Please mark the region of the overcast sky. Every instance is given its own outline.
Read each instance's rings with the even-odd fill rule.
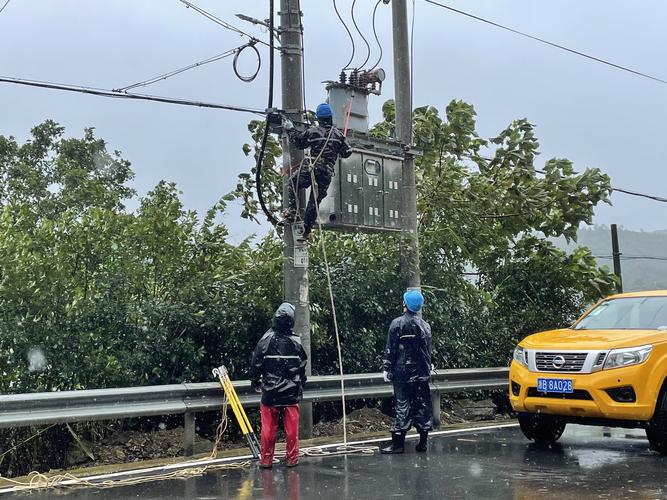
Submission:
[[[536,125],[542,153],[540,163],[554,156],[571,158],[579,169],[595,165],[610,175],[615,186],[667,197],[665,158],[667,87],[532,41],[416,0],[415,57],[415,106],[431,104],[441,109],[452,99],[462,99],[476,106],[480,135],[493,136],[515,118],[526,117]],[[203,17],[177,0],[12,0],[0,16],[0,75],[109,88],[123,86],[192,63],[240,45],[244,40]],[[154,103],[116,100],[0,84],[0,134],[26,139],[31,127],[50,117],[66,127],[68,135],[80,136],[84,127],[95,126],[97,134],[134,164],[136,190],[143,195],[161,179],[177,182],[186,207],[202,212],[234,187],[237,174],[250,169],[252,162],[241,153],[241,145],[248,140],[246,125],[252,115]],[[659,1],[623,2],[616,0],[558,1],[510,0],[446,1],[449,5],[667,80],[667,3]],[[328,0],[302,0],[305,31],[307,94],[310,109],[326,97],[321,81],[334,79],[349,57],[350,43]],[[199,68],[141,90],[148,93],[261,108],[266,105],[267,51],[262,48],[263,68],[255,83],[242,83],[233,76],[230,58]],[[598,207],[595,223],[616,223],[634,229],[666,229],[667,205],[614,193],[614,207]],[[257,36],[267,36],[258,29],[233,17],[240,12],[264,20],[268,1],[193,0],[198,5]],[[382,97],[371,97],[371,121],[379,120],[382,101],[393,97],[390,5],[380,5],[376,22],[386,56],[382,62],[388,78]],[[225,218],[234,240],[263,229],[238,217],[239,209],[233,207]],[[372,40],[370,16],[376,0],[357,0],[356,11],[361,30]],[[338,0],[339,7],[348,21],[351,0]],[[357,36],[358,62],[366,57],[365,48]],[[250,57],[240,65],[249,72],[254,64]]]

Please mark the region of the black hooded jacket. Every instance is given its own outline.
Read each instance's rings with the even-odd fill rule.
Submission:
[[[397,382],[405,382],[426,381],[430,380],[431,364],[432,338],[430,325],[418,316],[410,312],[406,312],[405,314],[393,320],[389,329],[383,365],[383,369],[391,374],[391,380]]]
[[[303,149],[310,148],[310,154],[313,159],[320,158],[317,163],[331,166],[337,161],[338,157],[347,158],[352,154],[352,150],[347,142],[345,137],[341,131],[332,125],[327,124],[323,125],[311,126],[304,131],[300,132],[293,128],[288,131],[290,141],[299,149]]]
[[[297,404],[301,400],[304,386],[306,381],[306,372],[307,357],[299,338],[292,330],[294,323],[294,307],[288,303],[283,303],[274,314],[272,328],[263,335],[256,347],[252,357],[250,373],[251,384],[253,388],[262,387],[262,404],[270,406],[284,406]]]

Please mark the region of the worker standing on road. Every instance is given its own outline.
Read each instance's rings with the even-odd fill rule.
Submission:
[[[291,174],[290,182],[288,210],[285,214],[285,220],[292,223],[297,215],[297,204],[298,190],[311,187],[313,175],[317,186],[317,198],[312,190],[305,214],[303,239],[308,240],[317,216],[317,209],[321,202],[325,198],[334,173],[334,165],[339,157],[346,158],[351,155],[352,151],[341,131],[333,125],[331,107],[326,103],[322,103],[316,108],[317,125],[309,127],[303,131],[297,131],[290,119],[283,120],[283,128],[288,135],[290,142],[298,149],[310,148],[310,161],[307,157],[296,172]]]
[[[385,454],[403,453],[406,432],[414,425],[419,433],[420,439],[416,447],[417,452],[425,452],[427,448],[427,436],[433,425],[433,412],[429,387],[429,382],[432,369],[431,359],[432,345],[431,326],[417,315],[424,303],[424,296],[417,290],[409,290],[403,296],[404,314],[392,321],[389,329],[383,367],[384,381],[393,383],[396,413],[396,419],[391,429],[392,444],[379,450]]]
[[[282,416],[286,439],[286,462],[288,467],[297,466],[299,456],[298,434],[299,418],[299,403],[302,398],[306,377],[307,356],[297,335],[293,332],[295,309],[291,303],[282,303],[273,316],[272,327],[260,339],[253,354],[250,372],[251,385],[257,392],[262,394],[260,409],[261,419],[261,447],[260,466],[264,468],[272,468],[277,430],[280,416]]]

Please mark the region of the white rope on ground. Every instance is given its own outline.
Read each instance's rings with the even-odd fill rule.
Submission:
[[[0,481],[13,485],[16,491],[42,489],[58,487],[84,487],[105,488],[136,485],[156,481],[200,476],[207,472],[215,470],[245,469],[252,465],[252,460],[220,464],[209,464],[196,466],[197,462],[207,462],[218,457],[218,452],[224,433],[228,426],[227,410],[229,401],[225,393],[221,413],[221,420],[216,429],[216,436],[212,450],[208,457],[192,462],[195,466],[164,473],[133,477],[125,479],[94,481],[78,477],[70,473],[50,475],[34,471],[28,474],[27,481],[20,481],[0,476]],[[56,425],[54,424],[33,437]]]

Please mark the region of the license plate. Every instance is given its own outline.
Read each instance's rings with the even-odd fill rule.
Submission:
[[[538,378],[538,383],[537,388],[538,392],[555,393],[573,393],[573,381],[570,379],[539,378]]]

